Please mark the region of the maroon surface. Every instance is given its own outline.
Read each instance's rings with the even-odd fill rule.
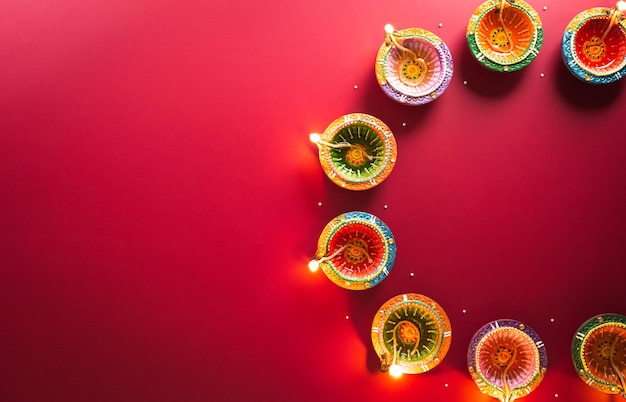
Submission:
[[[141,0],[121,1],[4,1],[0,6],[0,388],[3,401],[319,401],[323,400],[488,401],[470,379],[465,362],[469,339],[483,324],[502,317],[525,321],[544,339],[550,364],[545,380],[526,400],[617,401],[586,386],[574,373],[569,347],[576,328],[595,313],[626,313],[624,295],[626,204],[626,138],[623,121],[626,104],[623,81],[597,88],[574,79],[560,61],[560,40],[568,20],[588,7],[613,4],[548,0],[534,4],[544,22],[545,42],[540,54],[525,70],[502,76],[480,67],[469,54],[464,37],[468,19],[480,1],[299,2],[291,1],[258,2]],[[439,302],[452,321],[452,346],[444,361],[430,373],[393,380],[379,371],[369,335],[373,315],[383,302],[401,292],[421,293]],[[358,209],[378,215],[393,231],[399,247],[395,265],[388,279],[373,289],[352,294],[306,268],[322,228],[334,215]],[[351,111],[369,113],[388,123],[398,142],[398,163],[387,181],[366,193],[343,191],[324,176],[307,133],[324,129],[333,119]],[[374,60],[388,21],[398,28],[419,27],[433,31],[447,43],[454,58],[455,74],[446,94],[430,104],[413,108],[394,103],[383,94],[374,78]]]

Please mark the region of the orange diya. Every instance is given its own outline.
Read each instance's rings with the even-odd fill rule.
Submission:
[[[526,66],[539,54],[543,41],[543,28],[538,14],[530,5],[522,0],[488,0],[480,5],[474,12],[469,21],[466,34],[467,43],[472,54],[480,64],[489,69],[500,72],[510,72],[519,70]]]

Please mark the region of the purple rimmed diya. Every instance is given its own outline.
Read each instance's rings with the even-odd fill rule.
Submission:
[[[626,1],[619,1],[614,8],[597,7],[586,10],[577,15],[568,25],[563,35],[561,47],[564,62],[571,73],[583,81],[595,84],[607,84],[618,80],[623,76],[626,65],[626,19],[623,13],[626,8]]]
[[[387,225],[374,215],[364,212],[355,211],[345,213],[331,220],[324,228],[319,238],[317,250],[315,256],[309,263],[309,267],[313,272],[320,268],[331,281],[342,288],[353,290],[363,290],[375,286],[387,277],[393,266],[396,254],[396,244],[392,234]]]
[[[410,374],[418,374],[426,372],[432,369],[440,363],[448,352],[451,341],[451,325],[447,315],[440,305],[433,300],[421,294],[408,293],[393,297],[383,304],[373,319],[371,334],[372,344],[381,362],[381,371],[397,376],[403,373]]]
[[[626,316],[615,314],[602,314],[588,320],[580,326],[573,339],[572,346],[572,356],[574,365],[580,378],[593,388],[608,394],[618,394],[626,399]]]
[[[489,69],[500,72],[511,72],[521,69],[529,64],[538,54],[541,48],[544,36],[541,21],[536,11],[527,3],[522,0],[488,0],[480,5],[474,12],[468,23],[466,37],[471,53],[480,64]]]
[[[397,155],[397,144],[391,131],[385,123],[373,116],[361,113],[354,113],[342,116],[333,121],[321,134],[314,133],[310,135],[310,140],[317,145],[319,152],[319,157],[322,168],[327,176],[338,186],[351,190],[366,190],[378,185],[387,178],[395,166]]]
[[[431,102],[443,94],[450,83],[453,73],[453,66],[451,53],[445,43],[436,35],[429,31],[418,28],[411,28],[397,31],[389,24],[385,27],[386,39],[379,49],[376,59],[375,68],[376,78],[384,93],[397,102],[408,105],[419,105]]]
[[[544,344],[534,330],[519,321],[511,320],[497,320],[487,324],[477,331],[470,343],[467,359],[469,372],[482,393],[489,395],[503,402],[509,402],[527,395],[535,389],[542,380],[547,369],[547,356]]]

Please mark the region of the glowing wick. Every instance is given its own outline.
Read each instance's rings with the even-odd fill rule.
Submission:
[[[401,377],[403,373],[402,370],[401,366],[400,366],[396,364],[392,364],[389,368],[389,372],[390,376],[397,378]]]
[[[344,148],[351,148],[355,147],[360,148],[360,146],[343,141],[338,143],[332,143],[325,141],[321,139],[321,135],[317,133],[311,133],[309,136],[310,141],[315,144],[319,147],[324,146],[335,149]],[[368,160],[373,161],[374,157],[366,153],[365,150],[362,150],[363,154]]]
[[[421,58],[412,50],[406,47],[399,43],[395,36],[395,31],[394,27],[390,24],[386,24],[384,28],[386,35],[387,40],[390,42],[401,52],[408,54],[411,59],[412,59],[420,65],[424,71],[427,71],[427,65],[425,61]]]
[[[311,133],[309,136],[309,138],[311,142],[316,144],[320,142],[321,140],[321,135],[317,133]]]
[[[348,245],[344,245],[338,249],[333,253],[331,255],[322,257],[318,259],[313,259],[309,261],[308,266],[309,270],[312,272],[316,272],[319,268],[320,263],[330,260],[334,258],[348,247]]]
[[[617,19],[619,18],[618,14],[623,14],[626,9],[626,1],[622,0],[621,0],[616,3],[616,5],[614,8],[611,12],[609,23],[608,27],[607,28],[604,32],[601,39],[604,40],[614,25],[617,24]]]

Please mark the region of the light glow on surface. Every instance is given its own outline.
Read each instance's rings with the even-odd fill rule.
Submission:
[[[389,368],[389,372],[390,376],[397,378],[401,377],[403,373],[401,368],[400,366],[396,364],[392,364]]]
[[[393,33],[395,29],[394,28],[391,24],[386,24],[384,28],[384,29],[387,34],[391,34]]]
[[[320,142],[321,138],[321,135],[318,133],[311,133],[309,136],[309,138],[311,142],[316,144]]]
[[[587,0],[545,1],[544,45],[534,63],[516,76],[499,76],[474,63],[465,42],[467,22],[476,3],[424,2],[410,15],[402,3],[355,2],[278,3],[269,17],[265,2],[216,3],[136,0],[124,1],[1,2],[3,53],[11,54],[10,62],[0,63],[3,115],[0,121],[0,159],[2,256],[0,290],[3,343],[2,401],[120,402],[275,401],[319,402],[330,401],[499,402],[479,390],[465,368],[467,343],[479,325],[499,315],[524,319],[545,338],[550,367],[543,384],[520,402],[626,402],[617,396],[600,393],[579,379],[572,366],[569,345],[581,320],[609,309],[626,314],[623,287],[623,272],[623,240],[626,138],[618,127],[626,105],[623,81],[590,88],[568,76],[561,62],[560,36],[576,13],[596,5]],[[442,365],[426,373],[395,378],[380,372],[368,332],[380,300],[414,289],[433,297],[450,311],[455,339]],[[379,216],[402,242],[394,271],[378,286],[361,292],[338,288],[322,273],[308,270],[322,226],[338,214],[361,209]],[[404,106],[386,98],[374,78],[375,52],[384,41],[386,19],[401,28],[414,26],[434,30],[448,45],[459,68],[443,98],[428,105]],[[369,112],[393,128],[402,160],[383,184],[359,193],[334,185],[321,169],[317,146],[308,141],[310,132],[324,133],[327,121],[350,112]],[[553,284],[575,296],[565,301]]]
[[[312,259],[314,260],[310,260],[308,264],[308,267],[311,272],[316,272],[319,268],[319,264],[320,264],[319,260]]]
[[[619,0],[616,5],[616,9],[621,12],[622,12],[626,11],[626,1],[622,0]]]

